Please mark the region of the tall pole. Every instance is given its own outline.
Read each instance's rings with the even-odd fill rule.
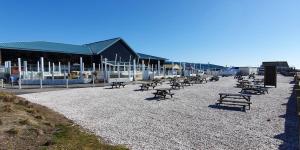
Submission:
[[[68,72],[70,75],[71,71],[71,64],[72,63],[68,62]]]
[[[114,64],[113,71],[115,71],[115,68],[117,64],[117,54],[116,52],[115,59],[115,63]]]
[[[54,76],[55,68],[55,63],[53,61],[52,66],[53,64],[52,69],[52,80],[54,80]]]
[[[103,67],[104,69],[103,64],[103,56],[101,54],[101,72],[103,72]]]
[[[37,70],[38,74],[40,71],[40,64],[38,60],[37,62]]]
[[[21,58],[18,58],[18,64],[19,78],[19,83],[18,81],[19,85],[19,89],[23,88],[21,86],[21,72],[22,74],[21,70],[22,72],[21,67]]]
[[[11,75],[11,61],[8,61],[8,65],[9,75]]]
[[[160,76],[161,68],[160,64],[160,60],[158,60],[157,69],[158,67],[157,72],[158,70],[158,76]]]
[[[106,73],[104,75],[105,79],[104,79],[106,83],[108,81],[108,77],[107,66],[107,58],[104,58],[104,71],[105,69],[104,73]]]
[[[119,80],[120,78],[120,63],[118,61],[117,66],[118,78]]]
[[[59,62],[58,67],[59,74],[61,74],[61,62]]]
[[[22,62],[24,63],[24,77],[22,78],[27,78],[28,69],[27,66],[27,64],[28,66],[27,61]]]
[[[172,62],[172,75],[174,75],[174,62]]]
[[[44,58],[42,57],[40,58],[41,64],[41,78],[44,79]]]
[[[94,87],[95,79],[95,71],[96,71],[95,67],[95,63],[93,63],[93,71],[92,75],[93,85]]]
[[[48,65],[48,71],[50,74],[51,70],[51,62],[49,60]]]
[[[136,62],[134,58],[133,60],[133,81],[137,80],[136,79]]]
[[[128,76],[130,82],[131,76],[131,62],[129,60],[128,67]]]
[[[81,56],[80,58],[80,79],[82,79],[83,71],[83,61]]]

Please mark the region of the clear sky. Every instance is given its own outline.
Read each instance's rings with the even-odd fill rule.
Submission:
[[[72,0],[0,0],[0,42],[31,41],[42,41],[60,42],[74,44],[82,44],[117,37],[122,37],[135,51],[168,58],[173,61],[184,61],[206,63],[208,62],[221,65],[250,66],[256,66],[260,65],[262,61],[283,60],[287,60],[291,65],[300,68],[300,0],[106,0],[84,0],[80,1]]]

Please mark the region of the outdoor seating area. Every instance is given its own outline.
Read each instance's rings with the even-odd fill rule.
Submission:
[[[250,111],[250,105],[253,103],[249,100],[251,100],[251,95],[255,94],[256,95],[260,95],[269,94],[269,88],[262,85],[263,79],[257,79],[255,75],[256,74],[250,74],[248,78],[250,79],[251,78],[253,80],[246,80],[243,76],[239,75],[234,77],[235,80],[237,81],[236,88],[240,88],[242,90],[238,93],[219,93],[220,97],[217,101],[216,105],[219,106],[222,104],[234,105],[238,105],[242,106],[242,110],[246,111],[245,107],[248,106],[248,107]]]
[[[124,82],[115,81],[111,83],[111,87],[112,89],[115,88],[120,88],[122,86],[124,88],[126,84],[124,83],[126,82]]]
[[[296,115],[292,116],[286,113],[287,109],[292,109],[290,102],[287,98],[291,96],[291,90],[293,90],[292,77],[285,77],[278,75],[278,88],[268,88],[269,95],[256,95],[240,93],[241,89],[234,86],[237,80],[232,77],[223,77],[217,82],[209,82],[206,84],[196,84],[175,90],[171,88],[169,79],[162,79],[162,84],[158,84],[154,89],[152,87],[142,92],[138,92],[137,89],[142,84],[128,82],[125,87],[117,90],[109,90],[105,87],[83,88],[74,88],[62,90],[20,95],[32,102],[44,105],[66,116],[83,127],[92,131],[98,136],[102,136],[106,140],[110,141],[114,144],[125,144],[134,149],[199,149],[199,147],[206,149],[226,149],[228,145],[223,143],[230,143],[230,148],[235,149],[276,149],[282,145],[289,149],[296,148],[293,143],[297,143],[297,138],[294,132],[285,132],[286,126],[286,119],[280,116],[287,115],[289,128],[294,131],[297,123],[292,120],[298,120]],[[262,76],[256,76],[256,79],[262,79]],[[181,80],[183,82],[184,78],[176,79],[176,81]],[[148,83],[153,81],[142,81]],[[282,134],[289,134],[283,137]],[[215,104],[217,99],[219,104]],[[251,85],[254,83],[249,80]]]
[[[252,104],[251,101],[251,95],[245,94],[240,94],[224,93],[219,93],[220,97],[220,99],[218,101],[217,105],[224,104],[234,105],[238,105],[242,106],[244,111],[246,111],[246,106],[248,106],[249,111],[250,109],[250,105]]]

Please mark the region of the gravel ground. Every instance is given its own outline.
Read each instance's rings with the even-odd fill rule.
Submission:
[[[293,78],[278,76],[278,87],[269,89],[270,94],[253,96],[251,110],[244,112],[236,107],[224,107],[216,108],[214,105],[218,97],[218,93],[223,92],[237,93],[241,90],[233,87],[236,82],[232,77],[221,78],[219,82],[210,82],[206,84],[200,84],[173,91],[175,93],[174,98],[160,101],[151,99],[153,90],[141,92],[135,89],[139,89],[139,85],[129,85],[124,88],[118,89],[109,89],[106,87],[86,88],[74,89],[27,94],[21,96],[33,102],[47,106],[73,120],[77,123],[112,143],[126,145],[132,149],[265,149],[297,149],[298,145],[298,134],[297,129],[298,121],[294,107],[291,106],[293,102],[291,97],[292,87],[293,86],[290,82]],[[169,85],[165,83],[162,87],[168,87]]]

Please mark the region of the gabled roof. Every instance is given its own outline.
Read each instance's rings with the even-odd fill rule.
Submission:
[[[77,45],[60,43],[51,42],[41,41],[34,41],[32,42],[16,42],[4,43],[0,43],[0,48],[11,49],[23,50],[32,51],[41,51],[48,52],[65,53],[76,54],[91,55],[91,52],[89,48],[85,46],[81,45]]]
[[[145,54],[141,53],[137,53],[137,54],[139,57],[139,59],[146,59],[159,60],[168,60],[165,58],[159,57]]]
[[[120,38],[112,38],[114,39],[110,39],[102,41],[95,42],[87,44],[83,44],[88,47],[89,47],[92,52],[92,53],[97,54],[99,54],[106,49],[111,46],[115,43],[119,41],[120,40],[122,39]]]

